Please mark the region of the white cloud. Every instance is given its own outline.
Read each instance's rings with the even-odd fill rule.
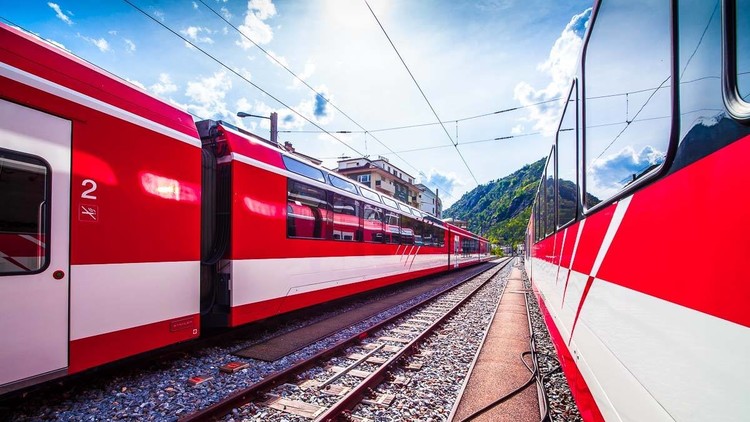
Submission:
[[[166,95],[177,91],[178,89],[177,85],[173,83],[169,74],[165,73],[161,73],[159,76],[159,82],[150,86],[149,90],[153,93],[158,96],[166,96]]]
[[[550,76],[551,82],[544,88],[536,89],[526,82],[521,82],[514,88],[514,97],[524,106],[529,106],[528,121],[534,122],[533,128],[540,131],[545,135],[552,135],[556,129],[560,113],[575,73],[580,50],[582,46],[583,29],[587,28],[591,13],[591,8],[573,17],[554,44],[546,61],[538,66],[538,70]],[[560,98],[560,101],[551,101],[555,98]],[[545,104],[534,104],[547,101]]]
[[[163,22],[165,21],[165,15],[162,11],[158,10],[157,10],[153,12],[153,15],[158,19]]]
[[[197,27],[191,26],[187,28],[180,31],[182,34],[187,36],[194,41],[203,43],[212,44],[214,43],[213,39],[206,35],[202,36],[202,34],[210,34],[213,32],[209,29],[204,27]]]
[[[522,124],[518,124],[511,129],[511,134],[515,135],[522,134],[524,131],[524,127]]]
[[[146,86],[142,83],[136,80],[128,79],[130,78],[125,78],[128,82],[140,88],[145,91],[147,90]]]
[[[97,47],[100,51],[105,52],[106,52],[110,51],[110,47],[108,42],[103,38],[96,39],[87,37],[82,35],[79,32],[78,37],[79,37],[92,44]]]
[[[272,51],[268,50],[268,55],[266,56],[269,61],[277,66],[281,64],[287,68],[289,68],[289,64],[288,60],[284,57],[278,55]]]
[[[57,18],[58,18],[64,22],[69,25],[73,25],[74,23],[70,18],[70,17],[63,12],[58,4],[50,2],[46,4],[55,11]]]
[[[434,168],[431,168],[428,175],[425,178],[424,174],[420,174],[421,183],[427,186],[440,197],[443,204],[446,204],[446,197],[453,197],[455,191],[465,185],[454,172],[449,172],[443,173]]]
[[[220,11],[222,16],[229,21],[233,16],[229,10],[225,7],[221,7]]]
[[[237,43],[240,46],[244,49],[254,48],[254,44],[247,39],[248,38],[258,44],[269,44],[273,37],[273,32],[271,28],[265,21],[276,14],[276,9],[271,0],[249,0],[247,10],[244,20],[244,24],[239,26],[239,29],[244,36],[241,36]]]
[[[628,145],[616,153],[595,159],[590,166],[589,172],[591,173],[594,184],[591,191],[596,193],[611,194],[629,182],[634,175],[639,175],[651,166],[655,165],[664,161],[665,153],[657,150],[649,145],[643,147],[640,151],[636,152],[632,145]]]
[[[132,40],[128,39],[124,39],[125,45],[126,43],[126,48],[128,52],[135,52],[136,50],[136,46],[134,42]]]
[[[196,10],[199,8],[198,4],[194,1],[192,3],[193,9],[197,9]]]
[[[67,51],[70,51],[61,43],[51,39],[45,39],[43,40],[57,47]]]
[[[185,94],[191,101],[186,108],[202,118],[223,117],[227,117],[234,114],[228,111],[225,100],[226,95],[232,87],[232,83],[228,75],[225,71],[219,71],[210,77],[204,78],[195,82],[188,82],[187,88]]]
[[[252,75],[250,71],[246,68],[242,67],[243,68],[235,68],[234,70],[240,75],[249,81],[252,80]]]
[[[300,78],[293,78],[292,87],[297,88],[303,85],[301,84],[300,80],[306,81],[315,73],[316,67],[314,63],[308,61],[305,65],[304,71],[297,76]]]

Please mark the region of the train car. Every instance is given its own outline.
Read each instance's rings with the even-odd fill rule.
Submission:
[[[0,199],[0,230],[3,239],[0,249],[0,337],[0,392],[78,371],[150,349],[199,336],[199,309],[201,144],[190,116],[96,69],[84,61],[11,27],[1,26],[0,31]]]
[[[750,270],[744,263],[750,229],[744,222],[750,217],[743,189],[750,184],[745,161],[750,155],[750,47],[749,2],[744,0],[704,1],[664,1],[598,0],[591,14],[579,64],[537,195],[527,232],[526,265],[572,391],[585,420],[662,421],[745,421],[750,411],[748,399],[750,371],[745,351],[750,349]]]
[[[488,240],[474,234],[467,230],[449,223],[446,223],[450,231],[450,236],[448,240],[448,246],[451,253],[451,267],[458,268],[471,265],[491,259],[489,242]]]
[[[213,249],[220,251],[221,259],[208,261],[203,280],[204,297],[210,301],[203,308],[212,310],[208,315],[217,325],[234,326],[413,278],[449,269],[448,239],[451,230],[438,220],[426,218],[424,213],[281,149],[264,139],[220,121],[198,122],[201,137],[217,168],[216,184],[230,186],[221,194],[209,184],[204,186],[204,194],[216,190],[216,208],[228,210],[230,217],[216,231]]]
[[[233,327],[405,280],[449,270],[457,259],[468,265],[486,259],[486,239],[448,225],[413,208],[313,164],[264,139],[220,121],[194,122],[190,115],[52,45],[18,29],[0,23],[0,204],[0,394],[199,337],[203,327]],[[460,251],[467,255],[455,259],[451,247],[466,238],[481,246]]]

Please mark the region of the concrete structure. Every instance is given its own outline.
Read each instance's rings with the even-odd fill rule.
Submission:
[[[380,157],[376,160],[372,160],[363,157],[359,158],[346,159],[338,161],[338,167],[337,172],[361,183],[377,191],[384,193],[393,197],[416,208],[420,208],[418,200],[419,190],[414,185],[414,177],[393,165],[385,157]]]
[[[434,194],[426,185],[420,183],[415,186],[419,192],[417,196],[417,202],[419,205],[419,209],[432,215],[437,218],[441,218],[442,210],[442,203],[436,191]]]
[[[469,230],[468,229],[468,225],[467,221],[456,219],[451,217],[451,218],[442,219],[443,221],[454,225],[461,228]]]

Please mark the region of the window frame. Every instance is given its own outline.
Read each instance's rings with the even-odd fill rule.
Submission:
[[[558,231],[576,223],[580,217],[580,211],[582,208],[581,192],[579,180],[580,176],[579,172],[580,168],[579,163],[580,152],[579,137],[579,116],[578,78],[573,78],[569,94],[567,98],[566,105],[563,109],[558,127],[556,132],[555,147],[556,162],[555,165],[555,185],[556,217],[556,226]],[[559,182],[560,178],[559,173],[559,167],[560,163],[559,154],[559,135],[562,128],[564,118],[573,97],[574,97],[575,119],[574,131],[575,143],[575,173],[576,199],[573,219],[560,225],[559,199]]]
[[[360,194],[365,198],[378,203],[381,204],[383,203],[381,199],[380,195],[373,191],[372,190],[360,187]]]
[[[282,161],[286,169],[292,173],[297,174],[306,178],[322,183],[327,184],[329,183],[328,179],[323,171],[311,165],[283,154],[282,155]],[[315,178],[311,176],[312,172],[316,172],[320,174],[320,178]],[[309,174],[301,172],[298,168],[302,168],[307,170],[311,170]],[[291,167],[289,163],[294,163]]]
[[[286,239],[309,240],[321,241],[328,240],[332,240],[332,225],[333,213],[332,206],[329,201],[329,197],[330,191],[324,188],[292,178],[287,178],[287,195],[286,218],[287,230]],[[321,213],[320,220],[320,237],[310,236],[289,235],[290,222],[289,203],[292,200],[290,194],[292,190],[292,185],[301,185],[306,188],[318,191],[323,194],[323,206],[318,206],[314,208],[325,211],[326,215],[324,217]],[[294,200],[298,205],[302,205],[301,201]],[[315,199],[320,202],[320,198],[312,197],[310,198]],[[296,219],[294,225],[296,233]],[[311,208],[309,204],[303,204]]]
[[[737,53],[737,9],[736,0],[722,0],[721,8],[722,12],[722,94],[725,107],[732,118],[743,123],[750,123],[750,103],[742,99],[739,92],[738,81],[738,73],[736,51]]]
[[[341,190],[355,195],[360,196],[359,191],[356,185],[350,181],[343,178],[330,173],[328,173],[328,184],[336,188]]]
[[[678,28],[678,3],[673,0],[670,4],[670,28],[669,35],[670,39],[671,81],[670,85],[671,101],[670,132],[664,162],[658,167],[642,177],[624,187],[617,193],[605,199],[590,208],[586,207],[585,197],[588,193],[587,186],[587,179],[585,170],[587,155],[587,138],[586,111],[587,107],[586,80],[586,68],[589,44],[592,36],[596,35],[596,28],[602,3],[600,0],[595,3],[582,49],[579,80],[580,92],[579,160],[578,169],[584,169],[580,174],[580,200],[582,207],[579,213],[585,218],[628,196],[659,179],[667,174],[675,157],[679,141],[680,114],[679,107],[679,84],[674,83],[675,76],[679,74],[679,59],[676,49],[679,41]]]
[[[8,149],[0,148],[0,158],[4,158],[32,165],[40,165],[44,167],[46,171],[45,176],[45,187],[44,200],[45,206],[42,217],[43,229],[41,232],[44,236],[44,260],[41,266],[37,269],[30,271],[20,271],[0,272],[0,277],[34,275],[43,273],[48,269],[51,263],[51,242],[52,232],[51,228],[52,206],[52,168],[49,162],[40,156]],[[38,255],[37,258],[43,257]]]

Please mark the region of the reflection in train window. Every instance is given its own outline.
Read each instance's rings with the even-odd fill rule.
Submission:
[[[45,162],[40,159],[0,149],[0,212],[0,275],[37,273],[45,268],[49,259],[48,243],[49,215],[47,208],[49,202],[50,172]]]
[[[282,159],[287,169],[288,170],[294,173],[325,183],[326,180],[322,171],[310,165],[294,159],[284,155],[282,155]]]
[[[671,120],[671,61],[663,59],[671,56],[670,19],[670,2],[659,0],[615,0],[601,3],[597,20],[594,25],[585,55],[585,146],[584,179],[587,195],[585,201],[587,208],[596,205],[595,197],[604,201],[652,171],[664,162],[670,138]]]
[[[385,241],[384,232],[384,222],[383,224],[384,213],[383,209],[380,207],[368,204],[364,204],[363,221],[364,241],[371,242],[382,243]]]
[[[398,206],[396,201],[388,197],[384,196],[382,196],[383,203],[395,209],[398,209]]]
[[[727,113],[722,92],[722,43],[721,6],[718,2],[709,2],[702,0],[684,0],[679,2],[679,59],[678,67],[680,74],[679,92],[680,118],[680,132],[678,148],[669,172],[674,172],[733,142],[748,133],[750,129],[735,120]],[[738,51],[737,67],[743,66],[748,72],[747,50]],[[748,75],[739,75],[738,82],[748,90]],[[747,33],[747,19],[743,25],[738,23],[738,45],[742,43],[740,39],[743,26]],[[748,18],[748,11],[738,11],[738,18],[744,15],[744,19]],[[738,7],[743,3],[748,6],[750,1],[738,1]],[[736,98],[732,98],[731,103],[734,107]]]
[[[544,198],[545,204],[545,236],[554,233],[556,229],[555,224],[555,180],[554,176],[555,162],[555,156],[553,151],[548,162],[544,180],[544,190],[545,194]]]
[[[327,234],[330,218],[330,208],[326,199],[326,191],[322,189],[289,179],[288,184],[287,223],[287,236],[290,237],[324,239],[328,237]]]
[[[380,197],[377,193],[374,192],[364,188],[360,188],[361,192],[364,197],[377,202],[381,202]]]
[[[329,174],[328,176],[331,184],[332,185],[340,189],[356,194],[358,194],[357,188],[355,186],[352,182],[348,181],[336,176]]]
[[[360,209],[360,203],[358,200],[334,193],[333,192],[331,201],[333,208],[333,226],[332,239],[337,240],[354,241],[361,240],[360,217],[359,219]]]
[[[384,218],[386,243],[390,243],[397,244],[401,243],[400,218],[401,218],[399,214],[385,209],[385,216]]]
[[[558,226],[564,226],[576,218],[578,199],[577,170],[577,102],[576,83],[574,83],[568,100],[565,107],[561,125],[557,134],[557,181],[556,198],[558,210]]]

